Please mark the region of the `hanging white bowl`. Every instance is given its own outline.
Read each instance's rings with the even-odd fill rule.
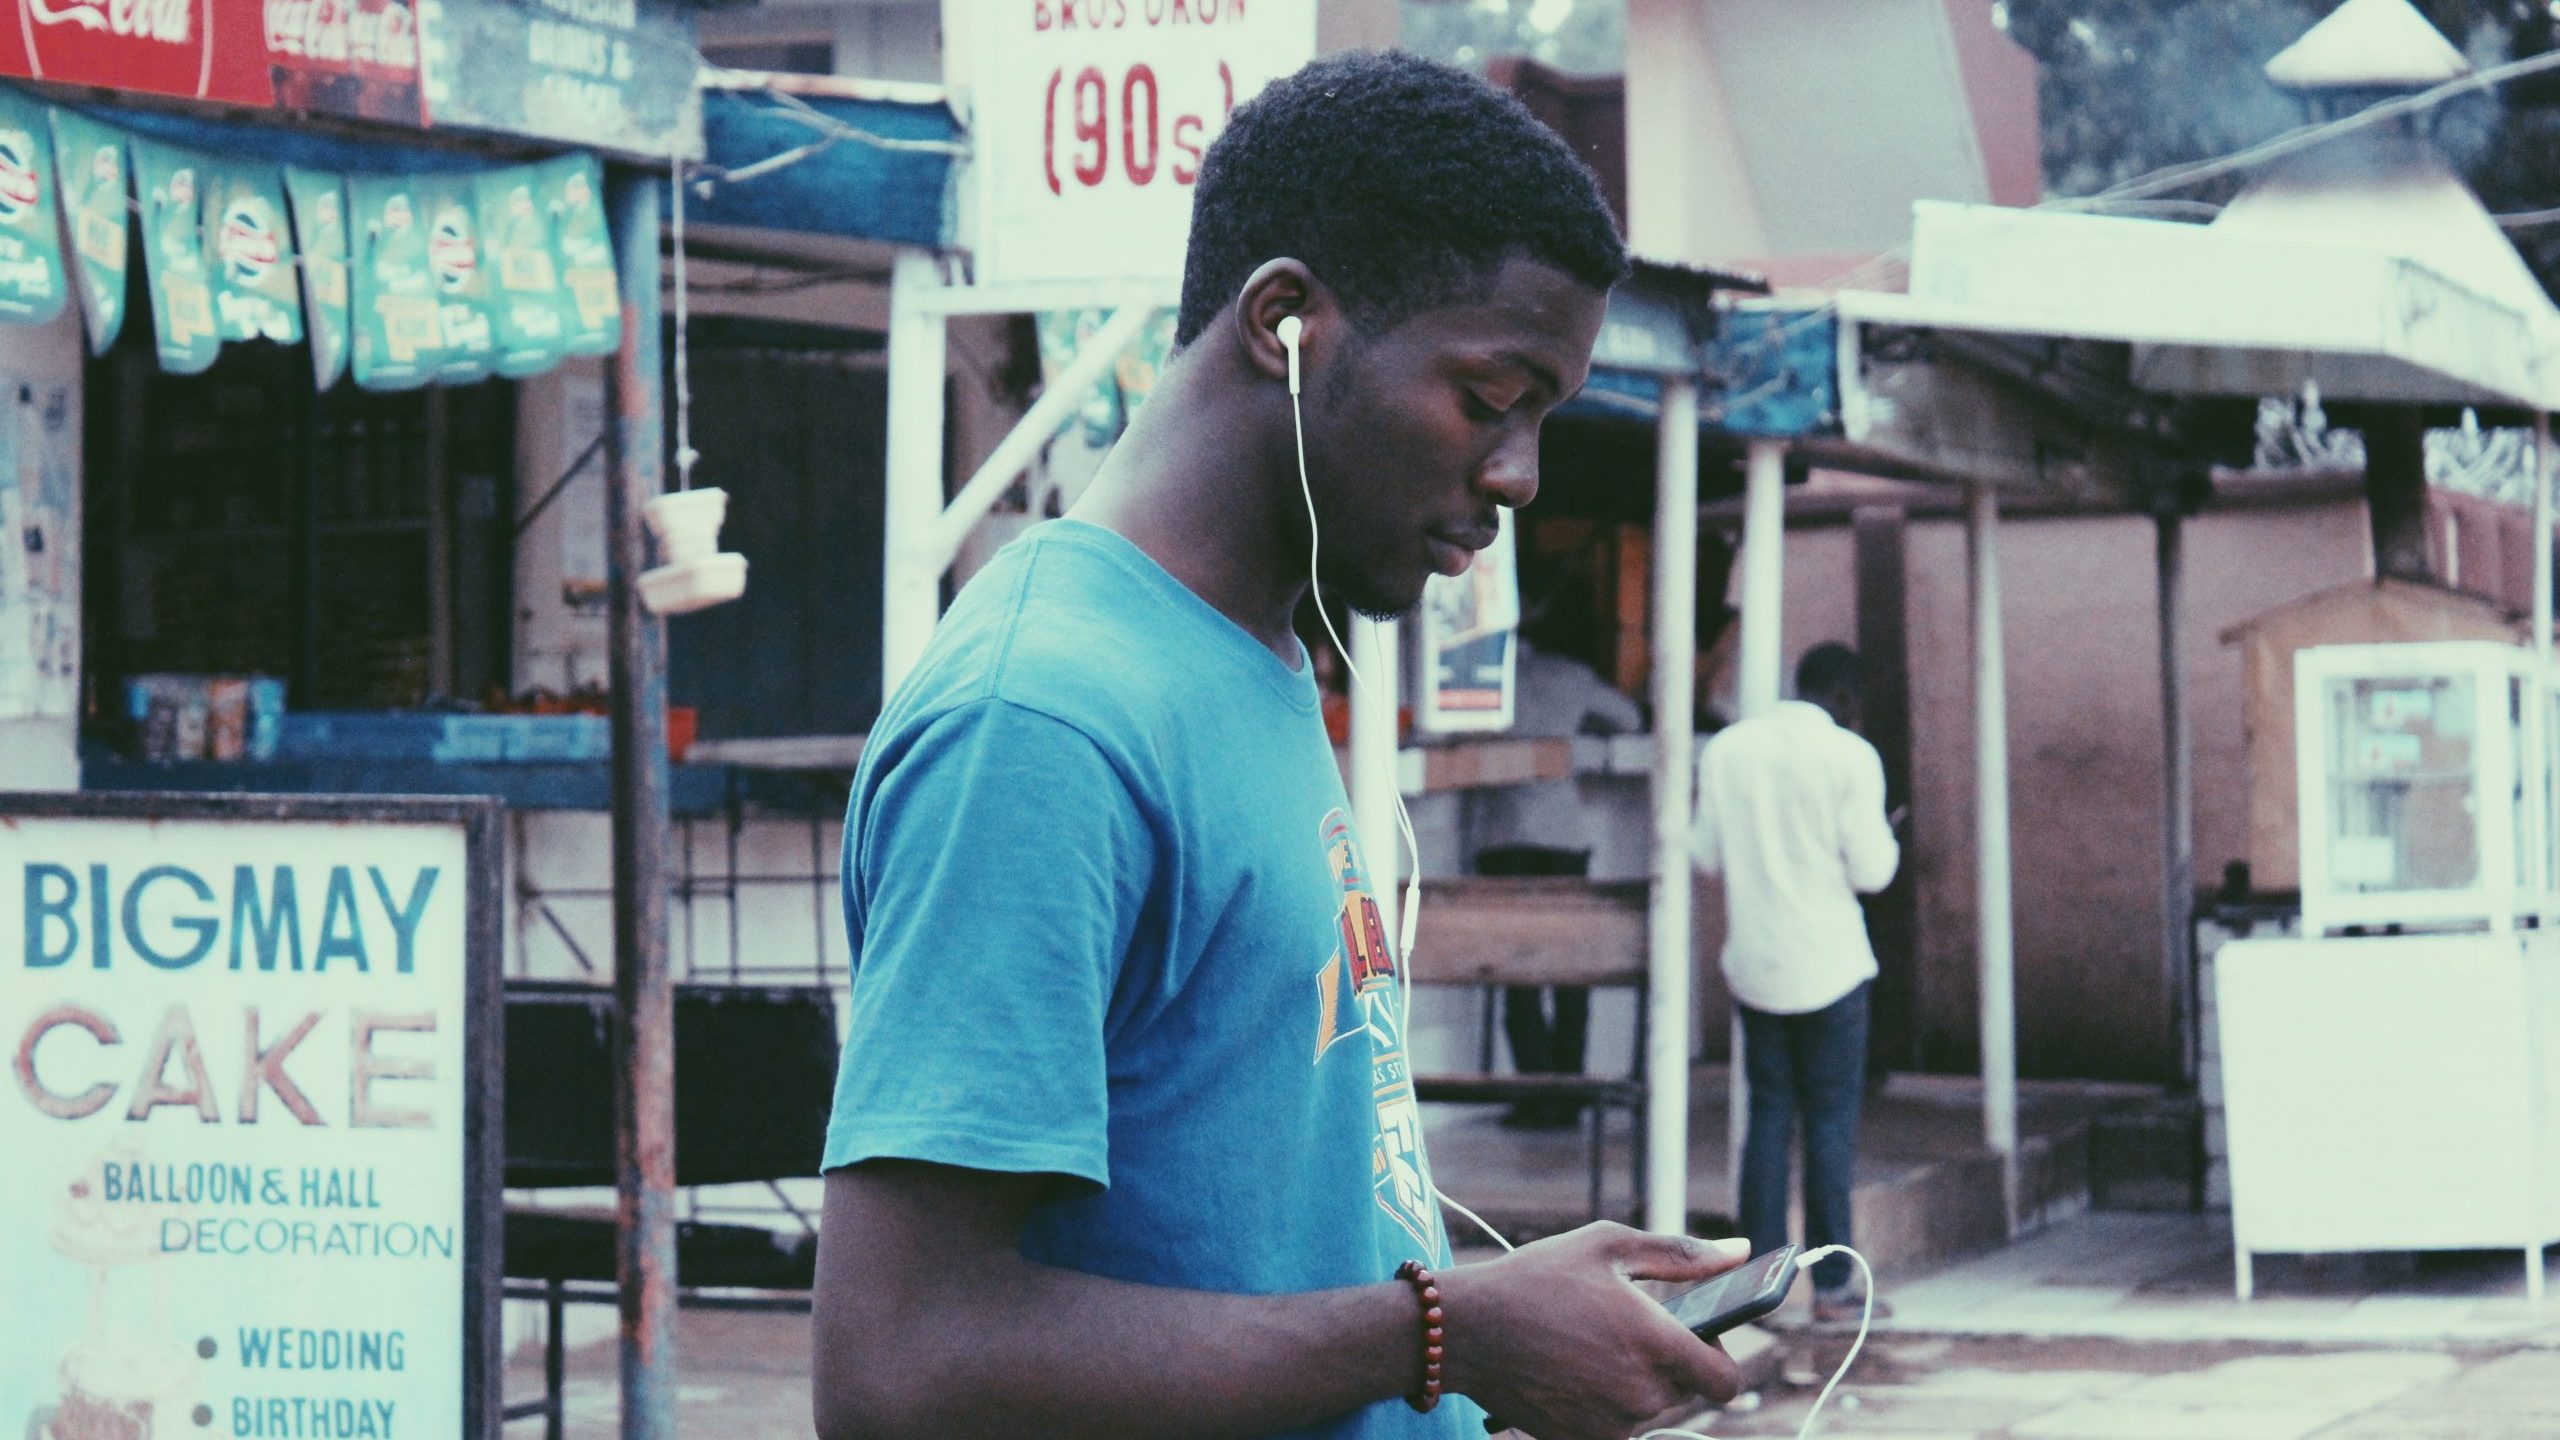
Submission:
[[[636,581],[642,603],[653,614],[664,616],[691,612],[735,600],[744,593],[747,574],[747,557],[733,553],[716,553],[688,564],[662,566],[643,573]]]

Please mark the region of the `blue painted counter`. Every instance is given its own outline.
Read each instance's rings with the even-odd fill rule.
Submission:
[[[443,763],[414,759],[351,758],[232,762],[151,763],[92,754],[82,758],[83,790],[382,795],[459,795],[495,797],[511,810],[610,811],[612,790],[610,767],[602,762]],[[819,772],[749,770],[727,765],[674,765],[669,776],[669,813],[689,819],[725,814],[734,796],[745,806],[761,813],[823,818],[842,814],[846,793],[845,777]]]

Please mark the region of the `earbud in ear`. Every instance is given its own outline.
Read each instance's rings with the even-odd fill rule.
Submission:
[[[1276,336],[1287,351],[1289,367],[1288,381],[1290,393],[1294,396],[1300,394],[1300,343],[1304,327],[1302,319],[1295,315],[1288,315],[1279,320],[1275,328]]]

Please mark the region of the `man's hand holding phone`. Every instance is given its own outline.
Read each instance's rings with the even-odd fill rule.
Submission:
[[[1739,1392],[1739,1373],[1721,1347],[1694,1334],[1634,1282],[1646,1280],[1693,1284],[1731,1271],[1748,1259],[1748,1242],[1702,1240],[1654,1234],[1605,1221],[1526,1246],[1495,1260],[1452,1268],[1440,1274],[1447,1326],[1446,1387],[1473,1398],[1493,1416],[1545,1440],[1624,1440],[1661,1412],[1698,1396],[1723,1404]]]

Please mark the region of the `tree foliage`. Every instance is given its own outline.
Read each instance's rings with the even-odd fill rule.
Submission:
[[[2315,119],[2302,100],[2269,83],[2260,67],[2335,8],[2329,0],[2005,0],[2009,31],[2039,62],[2045,187],[2055,196],[2087,196],[2169,165],[2226,155]],[[2546,73],[2446,103],[2423,124],[2497,214],[2560,208],[2560,73]],[[2550,0],[2415,0],[2417,7],[2478,69],[2549,52],[2560,39]],[[2560,273],[2560,224],[2512,233],[2548,288]],[[2231,176],[2182,192],[2183,198],[2210,204],[2226,200],[2247,177]]]
[[[1624,72],[1626,0],[1402,0],[1400,11],[1402,48],[1480,71],[1486,62],[1502,56],[1524,56],[1563,71],[1581,74],[1615,74]]]

